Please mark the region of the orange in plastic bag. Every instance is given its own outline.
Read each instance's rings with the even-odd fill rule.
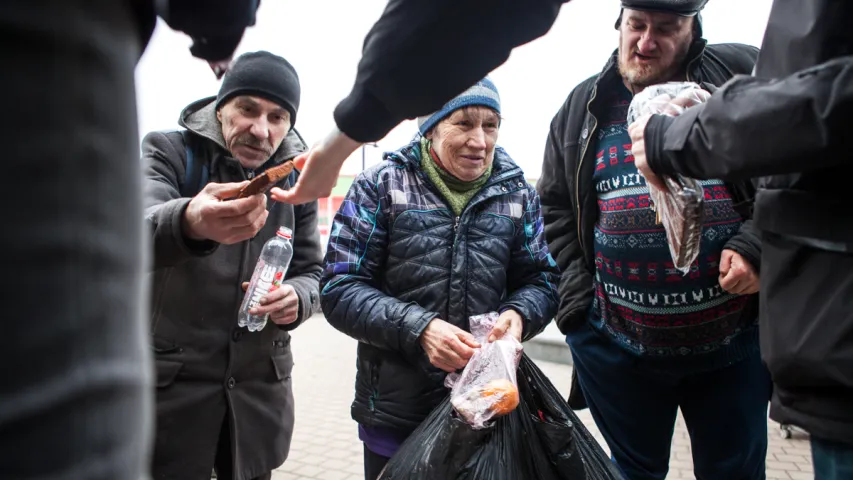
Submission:
[[[517,387],[510,381],[506,379],[497,379],[488,383],[482,390],[482,396],[491,403],[490,409],[496,416],[505,415],[513,411],[519,405],[519,393]]]
[[[451,404],[458,415],[469,425],[476,429],[488,427],[491,419],[508,414],[518,406],[519,400],[516,373],[521,356],[522,346],[513,336],[507,335],[492,342],[486,341],[499,316],[496,311],[487,314],[474,316],[469,319],[472,334],[482,345],[474,354],[461,374],[451,374],[446,378],[445,385],[451,388]]]

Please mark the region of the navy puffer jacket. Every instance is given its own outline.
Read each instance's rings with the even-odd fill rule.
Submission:
[[[358,175],[334,220],[321,283],[323,311],[331,325],[359,341],[355,400],[352,407],[352,416],[360,424],[412,431],[448,393],[443,384],[445,373],[430,365],[418,339],[430,321],[438,317],[468,331],[468,317],[512,307],[524,317],[524,341],[540,333],[556,313],[559,273],[545,242],[538,194],[525,180],[522,171],[500,146],[496,150],[491,178],[457,218],[420,167],[420,148],[417,140],[400,150],[386,155],[384,162]]]

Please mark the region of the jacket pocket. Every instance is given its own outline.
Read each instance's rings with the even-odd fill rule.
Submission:
[[[291,378],[293,366],[294,365],[292,353],[289,351],[283,354],[272,356],[271,358],[277,379],[281,381]]]
[[[183,362],[156,359],[155,363],[157,376],[156,387],[159,388],[163,388],[167,387],[173,383],[183,366]]]

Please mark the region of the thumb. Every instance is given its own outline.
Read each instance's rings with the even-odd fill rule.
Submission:
[[[481,345],[476,340],[469,332],[463,331],[458,331],[457,334],[457,338],[463,343],[472,348],[480,348]]]
[[[509,329],[511,325],[509,319],[505,318],[500,318],[498,322],[495,325],[490,333],[487,341],[491,343],[499,338],[503,337]]]
[[[732,263],[733,252],[729,250],[723,250],[722,253],[719,269],[721,277],[725,277],[731,269]]]
[[[308,202],[307,201],[303,201],[301,191],[301,184],[299,180],[297,180],[296,184],[288,190],[284,190],[276,187],[270,190],[270,198],[275,201],[295,205]]]
[[[249,284],[249,282],[242,282],[241,287],[244,290],[242,291],[247,291]]]
[[[306,152],[299,155],[293,159],[293,163],[295,168],[301,171],[304,167],[307,161],[309,152]]]

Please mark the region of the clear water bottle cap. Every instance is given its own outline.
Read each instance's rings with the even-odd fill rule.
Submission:
[[[292,239],[292,230],[289,228],[282,226],[278,228],[277,235],[279,236],[288,239]]]

